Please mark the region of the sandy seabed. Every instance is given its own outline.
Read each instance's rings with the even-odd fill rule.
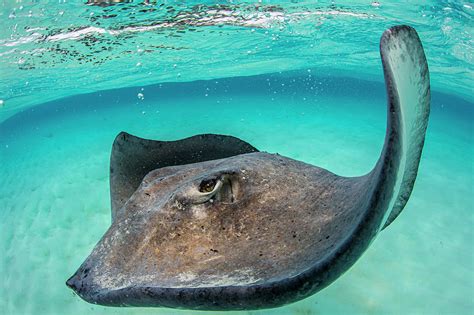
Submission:
[[[267,80],[261,75],[251,84],[242,78],[203,82],[174,84],[136,89],[126,89],[73,97],[38,106],[23,112],[0,124],[0,253],[0,314],[189,314],[193,311],[143,308],[109,308],[88,304],[75,295],[64,284],[84,260],[110,224],[110,207],[108,180],[109,155],[114,135],[123,130],[138,136],[164,140],[173,140],[201,133],[217,133],[237,136],[261,150],[284,155],[323,167],[340,175],[351,176],[362,175],[371,169],[379,156],[385,132],[385,98],[383,84],[345,80],[352,88],[346,89],[331,81],[326,91],[317,91],[288,89],[280,91],[265,88]],[[371,247],[351,269],[326,289],[305,300],[277,309],[241,313],[252,314],[470,314],[474,308],[473,242],[474,238],[473,185],[473,104],[451,96],[433,93],[432,112],[418,178],[411,198],[403,214],[374,241]],[[285,81],[291,82],[292,78],[278,78],[276,84]],[[144,101],[137,98],[138,92],[144,94]]]

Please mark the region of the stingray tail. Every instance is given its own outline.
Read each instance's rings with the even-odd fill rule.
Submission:
[[[430,83],[428,66],[422,45],[416,31],[408,26],[395,26],[384,32],[380,42],[380,51],[383,65],[388,101],[387,133],[382,154],[373,172],[380,180],[385,182],[385,188],[384,195],[391,199],[380,227],[382,229],[390,225],[401,212],[406,204],[414,186],[425,137],[430,108]]]

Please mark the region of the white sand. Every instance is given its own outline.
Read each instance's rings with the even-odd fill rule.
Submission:
[[[277,95],[274,101],[266,94],[233,94],[204,96],[204,92],[184,97],[177,87],[175,99],[145,92],[145,101],[122,101],[116,108],[100,106],[116,99],[94,96],[83,98],[76,102],[97,102],[82,110],[70,100],[64,102],[70,108],[42,114],[41,107],[17,117],[14,123],[0,125],[0,211],[1,251],[0,314],[188,314],[192,311],[176,311],[167,309],[107,308],[86,303],[65,286],[65,282],[87,256],[110,224],[108,165],[110,148],[115,135],[122,130],[144,137],[168,140],[209,132],[235,135],[251,143],[261,150],[275,152],[321,166],[341,175],[360,175],[370,170],[379,155],[385,131],[385,100],[382,94],[369,93],[368,97],[295,95],[291,93]],[[418,178],[411,198],[403,214],[383,232],[352,269],[325,290],[305,300],[280,309],[249,312],[256,314],[467,314],[474,310],[473,251],[473,145],[472,118],[457,112],[456,103],[441,108],[434,98],[433,110]]]

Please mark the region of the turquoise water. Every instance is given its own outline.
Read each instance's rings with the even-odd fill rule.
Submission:
[[[247,141],[263,151],[274,152],[323,167],[340,175],[355,176],[364,174],[372,168],[380,154],[385,134],[386,102],[377,42],[385,26],[404,21],[416,26],[424,43],[433,80],[432,110],[419,172],[412,196],[400,217],[376,239],[369,249],[351,269],[326,289],[307,299],[278,309],[249,312],[231,312],[238,314],[472,314],[474,309],[474,254],[472,248],[474,237],[473,125],[474,103],[472,96],[472,10],[468,2],[441,1],[403,9],[392,3],[356,2],[351,6],[295,2],[278,8],[286,15],[312,11],[311,17],[285,21],[260,28],[239,21],[241,14],[256,14],[245,4],[231,25],[202,25],[188,20],[185,33],[177,33],[180,27],[172,26],[163,33],[145,30],[119,35],[108,34],[110,42],[94,33],[106,49],[96,54],[105,60],[101,63],[83,62],[74,53],[90,54],[81,38],[59,41],[59,45],[70,46],[62,62],[51,49],[58,41],[34,39],[28,42],[24,37],[33,32],[70,36],[71,28],[87,25],[112,30],[123,30],[125,25],[136,27],[151,26],[149,14],[162,14],[169,23],[170,10],[139,13],[136,4],[104,8],[59,2],[38,1],[34,3],[3,4],[2,17],[9,17],[0,39],[0,94],[0,234],[0,314],[207,314],[202,312],[144,308],[109,308],[87,304],[65,287],[65,280],[77,269],[110,224],[110,208],[108,175],[110,150],[113,139],[122,130],[146,138],[173,140],[201,133],[231,134]],[[93,21],[96,15],[112,15],[126,7],[125,13],[134,10],[137,22],[130,23],[131,14]],[[267,44],[276,42],[272,48],[252,51],[249,47]],[[44,56],[26,53],[36,49],[47,49]],[[151,45],[160,46],[153,52],[145,52]],[[175,5],[175,10],[186,9],[185,5]],[[165,47],[188,47],[179,51]],[[192,9],[208,13],[209,8]],[[35,68],[24,68],[30,62]]]
[[[27,107],[71,95],[121,87],[140,86],[166,82],[182,82],[306,69],[324,73],[331,72],[373,80],[381,80],[378,44],[382,31],[396,24],[407,24],[416,28],[425,46],[431,73],[432,85],[438,90],[472,98],[474,52],[473,37],[474,32],[473,3],[462,0],[427,0],[416,4],[411,0],[389,1],[353,0],[349,2],[332,0],[314,1],[174,1],[158,1],[153,5],[143,5],[141,0],[128,4],[105,7],[83,5],[83,1],[51,0],[17,1],[3,1],[0,5],[0,74],[0,100],[4,101],[0,121]]]
[[[195,134],[210,132],[235,135],[266,151],[275,152],[324,167],[342,175],[362,175],[373,167],[382,146],[385,129],[385,97],[383,84],[343,78],[314,78],[307,86],[325,86],[324,93],[315,93],[303,83],[307,77],[273,75],[145,87],[146,99],[137,102],[136,93],[142,89],[133,88],[76,96],[35,107],[4,122],[0,127],[2,230],[2,280],[0,288],[1,308],[8,314],[97,314],[189,314],[185,311],[142,309],[118,309],[93,306],[82,301],[64,285],[64,281],[81,263],[110,224],[108,167],[111,144],[116,134],[122,130],[144,137],[171,140]],[[255,312],[251,314],[357,314],[408,313],[469,314],[473,309],[472,295],[473,289],[472,258],[473,221],[472,204],[473,104],[452,96],[434,92],[431,119],[419,174],[412,197],[401,217],[383,232],[353,268],[325,290],[308,299],[280,309]],[[280,88],[282,84],[288,87],[284,92]]]

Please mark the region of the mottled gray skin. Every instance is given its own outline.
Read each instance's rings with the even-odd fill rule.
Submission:
[[[394,220],[404,207],[412,190],[420,159],[429,112],[429,75],[421,43],[412,27],[398,26],[385,32],[380,44],[389,100],[387,132],[384,148],[374,169],[366,176],[349,178],[339,176],[320,168],[275,154],[260,152],[246,142],[233,137],[217,135],[201,135],[177,141],[167,142],[147,140],[122,133],[115,140],[111,158],[112,225],[83,264],[67,283],[80,296],[88,302],[112,306],[158,306],[210,310],[255,309],[280,306],[307,297],[327,286],[355,263],[380,231]]]

